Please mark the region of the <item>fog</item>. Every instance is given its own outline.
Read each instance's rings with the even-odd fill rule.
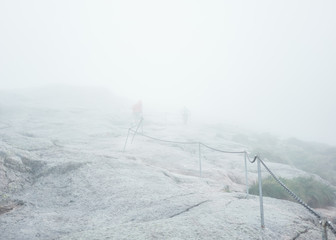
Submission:
[[[288,137],[292,136],[305,140],[323,142],[336,145],[336,98],[334,94],[336,85],[336,32],[336,1],[183,1],[63,1],[20,1],[0,1],[0,89],[15,91],[19,88],[38,88],[50,85],[91,86],[101,87],[133,101],[142,100],[145,108],[152,105],[162,110],[188,106],[193,118],[204,121],[229,123],[261,131],[266,131]]]

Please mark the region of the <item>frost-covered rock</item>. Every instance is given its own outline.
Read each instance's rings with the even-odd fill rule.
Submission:
[[[291,202],[264,197],[265,229],[260,228],[259,198],[255,196],[246,196],[244,156],[218,153],[201,147],[202,177],[200,177],[199,152],[198,144],[180,144],[157,142],[141,136],[129,137],[126,151],[123,152],[127,131],[132,119],[126,122],[127,116],[118,116],[118,112],[87,109],[74,110],[69,105],[67,109],[60,108],[51,110],[45,107],[36,108],[22,107],[7,112],[3,109],[0,118],[0,163],[0,188],[1,192],[0,211],[0,239],[177,239],[321,239],[321,230],[315,218],[301,206]],[[210,127],[200,127],[195,125],[183,126],[176,124],[156,124],[144,121],[144,133],[167,140],[204,142],[216,148],[234,150],[245,150],[243,146],[222,137],[220,142]],[[308,174],[285,165],[269,163],[269,166],[280,176],[288,177]],[[257,179],[256,165],[248,164],[248,172],[249,184]],[[329,239],[336,239],[329,231]]]

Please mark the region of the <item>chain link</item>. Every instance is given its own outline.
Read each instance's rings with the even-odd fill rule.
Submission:
[[[265,168],[271,175],[286,191],[300,204],[304,207],[311,213],[316,216],[319,220],[322,218],[321,215],[320,215],[309,206],[299,197],[293,192],[277,177],[275,175],[267,166],[262,159],[258,156],[256,156],[255,159],[257,157]],[[334,235],[336,236],[336,230],[333,226],[330,220],[326,222],[327,227],[331,230]]]
[[[319,219],[321,219],[321,216],[316,212],[309,206],[300,198],[293,192],[277,177],[275,175],[267,166],[262,160],[259,156],[257,157],[265,168],[271,175],[286,191],[299,203],[303,206],[314,215]]]
[[[335,236],[336,236],[336,230],[331,222],[332,221],[327,221],[326,223],[328,228],[332,231]]]
[[[261,158],[257,155],[251,160],[247,152],[245,151],[239,151],[235,152],[231,151],[224,151],[219,149],[213,148],[200,142],[186,142],[172,141],[160,139],[149,136],[142,133],[137,133],[137,129],[135,132],[131,127],[129,131],[134,133],[135,135],[138,134],[144,137],[149,138],[153,140],[169,143],[182,144],[198,144],[213,150],[216,151],[224,153],[238,154],[245,153],[250,163],[254,163],[258,158],[264,167],[277,182],[291,195],[293,199],[294,199],[311,213],[315,216],[320,220],[322,219],[321,215],[320,215],[315,211],[299,197],[284,184],[268,167]],[[336,230],[331,222],[332,221],[326,221],[326,226],[330,229],[332,233],[336,236]]]

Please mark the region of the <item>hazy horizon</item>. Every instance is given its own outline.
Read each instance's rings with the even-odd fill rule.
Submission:
[[[299,138],[303,140],[321,142],[336,145],[336,98],[334,93],[336,88],[336,32],[336,1],[284,1],[280,2],[258,1],[253,2],[199,1],[78,1],[1,1],[0,8],[0,89],[32,88],[57,84],[66,84],[76,86],[99,86],[134,101],[142,99],[144,103],[164,108],[187,106],[194,117],[202,116],[218,122],[225,121],[255,129]]]

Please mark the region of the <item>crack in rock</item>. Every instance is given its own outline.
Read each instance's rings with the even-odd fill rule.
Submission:
[[[301,234],[307,233],[309,229],[307,228],[306,228],[302,231],[298,231],[294,237],[293,236],[292,240],[295,240],[301,236]]]
[[[191,192],[191,193],[176,195],[175,195],[165,198],[159,201],[164,201],[175,198],[182,197],[195,194],[195,192]]]
[[[171,175],[164,171],[161,172],[167,177],[174,181],[174,182],[178,184],[182,182],[181,181],[180,179],[176,177]]]
[[[203,201],[197,204],[191,206],[184,210],[169,217],[170,218],[172,218],[182,214],[189,211],[190,210],[203,204],[210,201],[211,200],[207,200]]]
[[[0,204],[0,215],[11,211],[15,208],[25,205],[24,204],[22,201],[15,201],[10,203],[6,205],[4,205]]]
[[[225,208],[229,206],[234,200],[232,200],[228,201],[225,205]]]

